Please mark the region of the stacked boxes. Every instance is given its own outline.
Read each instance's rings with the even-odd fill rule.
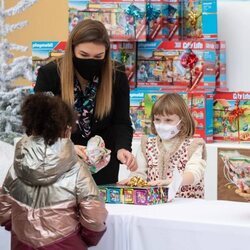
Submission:
[[[109,185],[105,185],[103,186],[99,186],[100,194],[102,198],[106,203],[121,204],[126,204],[145,205],[149,205],[165,203],[167,202],[168,194],[168,188],[163,186],[161,187],[152,186],[146,187],[137,187],[119,186],[115,185],[111,186]]]

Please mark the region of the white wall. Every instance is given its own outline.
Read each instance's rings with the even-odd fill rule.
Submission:
[[[220,40],[225,40],[227,44],[227,74],[228,86],[230,91],[250,91],[250,0],[217,0],[218,4],[218,32]]]

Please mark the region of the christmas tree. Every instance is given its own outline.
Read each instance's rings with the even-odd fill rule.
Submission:
[[[5,0],[1,0],[0,13],[0,114],[0,140],[13,143],[13,138],[20,136],[22,132],[21,126],[20,109],[20,104],[24,96],[29,92],[24,88],[14,88],[13,90],[12,84],[15,79],[22,77],[31,80],[32,78],[32,61],[31,57],[21,56],[15,58],[11,51],[18,51],[25,52],[28,48],[24,46],[8,42],[7,37],[8,34],[18,29],[21,29],[27,25],[28,21],[23,21],[13,24],[6,23],[6,18],[21,13],[34,4],[38,0],[21,0],[13,7],[5,9]]]

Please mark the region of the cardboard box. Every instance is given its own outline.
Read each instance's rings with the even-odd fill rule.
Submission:
[[[33,73],[32,82],[35,83],[37,78],[38,70],[40,67],[48,63],[58,57],[63,56],[66,45],[66,41],[33,41],[32,44],[32,64],[33,62],[32,69]]]
[[[98,20],[102,22],[105,26],[108,32],[111,41],[146,41],[146,4],[145,0],[136,0],[132,2],[128,0],[127,1],[117,0],[103,0],[97,1],[89,0],[91,1],[81,0],[69,0],[69,31],[71,31],[80,20],[89,19]]]
[[[226,73],[226,42],[224,41],[216,41],[216,90],[219,91],[224,91],[224,92],[228,90],[227,84]]]
[[[162,39],[163,40],[177,40],[181,39],[181,3],[180,5],[181,0],[149,0],[146,5],[147,25],[147,40],[150,41]]]
[[[130,86],[131,89],[135,88],[136,84],[136,51],[137,53],[136,46],[136,42],[112,42],[111,45],[111,58],[115,61],[117,61],[121,63],[125,66],[125,70]]]
[[[159,86],[168,89],[177,89],[181,91],[207,90],[212,91],[215,89],[215,63],[216,59],[215,42],[209,42],[201,40],[193,41],[164,41],[158,40],[153,42],[139,42],[138,45],[137,79],[137,86]],[[191,69],[183,64],[184,57],[191,53],[198,59]]]
[[[218,36],[217,25],[217,0],[182,0],[182,26],[183,24],[182,31],[183,31],[182,35],[182,39],[195,39],[212,40],[216,41]]]
[[[219,92],[215,94],[213,107],[214,111],[214,140],[221,141],[241,141],[250,142],[250,92]]]
[[[108,185],[102,185],[104,186],[99,186],[100,194],[102,198],[106,203],[121,204],[126,204],[145,205],[149,205],[165,203],[167,202],[168,192],[168,188],[163,186],[164,187],[130,187],[126,186]]]

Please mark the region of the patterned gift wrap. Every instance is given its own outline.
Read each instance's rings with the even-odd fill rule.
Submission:
[[[120,204],[125,204],[146,205],[159,204],[163,203],[167,203],[168,192],[168,188],[164,186],[158,187],[158,186],[136,187],[123,186],[113,185],[102,185],[104,186],[99,186],[100,194],[101,198],[107,203]]]

